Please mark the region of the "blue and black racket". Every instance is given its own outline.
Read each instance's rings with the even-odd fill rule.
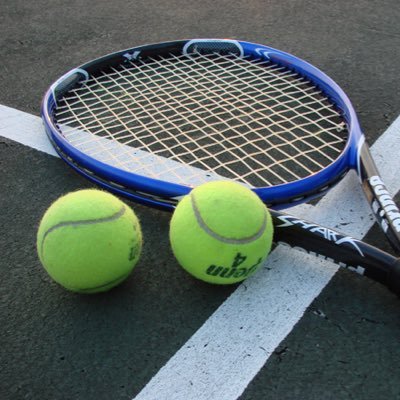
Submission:
[[[252,188],[272,210],[281,209],[322,195],[339,181],[351,169],[355,169],[376,218],[395,250],[400,252],[400,212],[381,179],[371,156],[355,112],[347,96],[334,81],[312,65],[291,55],[266,46],[234,40],[194,39],[141,46],[111,54],[73,69],[55,82],[46,93],[42,108],[42,115],[49,138],[62,158],[83,175],[109,190],[145,204],[172,210],[180,199],[194,187],[210,180],[234,180]],[[395,258],[363,244],[358,249],[347,242],[327,239],[317,233],[301,228],[301,223],[289,224],[290,217],[273,210],[277,240],[331,257],[349,266],[362,267],[367,275],[387,284],[394,281],[393,277],[387,282],[388,271],[397,271]],[[283,224],[281,218],[289,218]]]

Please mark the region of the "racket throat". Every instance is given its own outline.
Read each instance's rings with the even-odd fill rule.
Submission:
[[[400,213],[399,209],[392,198],[385,186],[382,180],[379,176],[373,176],[368,180],[371,187],[375,194],[376,198],[372,202],[371,206],[375,214],[379,214],[382,218],[382,227],[386,233],[390,226],[386,220],[388,220],[392,225],[397,233],[400,233]]]
[[[400,254],[400,211],[393,198],[386,187],[381,177],[373,160],[368,147],[365,141],[360,149],[359,174],[365,194],[377,221],[386,235],[389,241],[398,254]]]

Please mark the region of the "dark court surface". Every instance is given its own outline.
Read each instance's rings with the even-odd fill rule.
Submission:
[[[0,243],[0,326],[0,400],[33,399],[132,399],[196,331],[235,288],[212,286],[193,280],[178,267],[169,248],[168,237],[169,214],[130,203],[140,218],[145,239],[143,255],[132,276],[118,288],[102,295],[80,296],[67,292],[51,282],[40,265],[35,249],[36,230],[41,216],[52,201],[67,192],[92,186],[64,165],[61,160],[0,137],[0,223],[2,235]],[[371,144],[400,114],[399,80],[400,50],[400,4],[398,0],[374,1],[361,0],[353,1],[163,1],[10,1],[0,0],[0,103],[38,116],[42,96],[50,83],[74,66],[107,53],[141,44],[182,38],[209,37],[241,39],[266,44],[292,53],[311,62],[325,71],[343,87],[355,106],[368,139]],[[345,271],[338,273],[310,307],[291,333],[280,345],[242,395],[240,400],[283,399],[400,399],[400,301],[378,284]],[[369,242],[390,252],[380,231],[374,226],[365,239]]]

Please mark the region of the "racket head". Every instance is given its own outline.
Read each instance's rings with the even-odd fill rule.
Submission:
[[[189,58],[213,55],[244,60],[257,64],[257,68],[272,65],[272,69],[281,69],[286,74],[294,74],[296,80],[304,80],[322,94],[321,95],[337,112],[345,129],[345,136],[337,155],[324,166],[297,179],[277,184],[252,185],[245,181],[241,182],[251,187],[269,207],[279,209],[306,201],[323,194],[339,181],[350,168],[357,168],[359,160],[359,148],[364,139],[354,110],[349,99],[340,87],[324,73],[310,64],[294,56],[267,46],[241,41],[221,39],[193,39],[147,45],[127,49],[89,62],[68,72],[54,83],[45,94],[42,104],[42,117],[48,136],[59,154],[68,164],[89,179],[113,192],[130,197],[134,200],[153,206],[171,209],[175,206],[182,196],[186,195],[193,187],[208,180],[232,179],[232,177],[206,170],[201,171],[201,180],[192,178],[192,166],[188,169],[177,166],[180,179],[170,179],[168,169],[159,175],[142,173],[140,168],[125,168],[101,159],[74,144],[60,127],[57,112],[60,105],[76,89],[81,87],[92,79],[101,79],[106,74],[138,64],[146,66],[147,61]],[[158,157],[146,159],[146,164],[157,164]],[[112,140],[105,139],[107,147]],[[177,161],[171,161],[175,169]],[[159,170],[164,168],[161,164]],[[265,170],[269,167],[266,163]],[[104,141],[99,144],[104,145]]]

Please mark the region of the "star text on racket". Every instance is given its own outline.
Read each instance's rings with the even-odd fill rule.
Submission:
[[[361,256],[365,256],[358,245],[357,240],[351,237],[342,235],[337,232],[325,227],[323,227],[301,220],[291,216],[286,216],[282,215],[277,218],[284,223],[276,227],[283,228],[295,225],[299,225],[302,229],[307,230],[313,233],[316,233],[323,237],[327,240],[331,241],[338,245],[348,244],[357,250],[357,251]]]

